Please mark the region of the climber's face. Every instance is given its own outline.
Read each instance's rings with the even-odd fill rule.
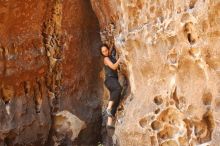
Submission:
[[[103,46],[101,49],[101,52],[103,56],[108,56],[109,55],[109,51],[107,47]]]

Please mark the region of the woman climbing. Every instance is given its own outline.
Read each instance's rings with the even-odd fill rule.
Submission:
[[[101,50],[101,52],[104,57],[105,78],[105,85],[108,89],[110,92],[110,97],[108,105],[106,111],[106,113],[108,117],[107,124],[107,128],[114,128],[113,124],[113,117],[115,117],[115,114],[120,101],[122,88],[118,81],[118,75],[117,70],[119,65],[120,59],[120,58],[116,61],[115,57],[109,49],[107,45],[102,45]]]

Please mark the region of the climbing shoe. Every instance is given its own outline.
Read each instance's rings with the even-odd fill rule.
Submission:
[[[106,109],[106,115],[110,117],[114,117],[113,116],[111,112],[111,109]]]
[[[114,125],[106,125],[106,128],[109,129],[115,129]]]

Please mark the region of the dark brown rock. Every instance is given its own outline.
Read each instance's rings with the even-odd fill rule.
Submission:
[[[23,1],[9,0],[0,2],[0,98],[0,138],[1,142],[10,145],[21,144],[19,145],[31,144],[39,146],[45,144],[47,140],[50,145],[52,143],[53,129],[51,131],[52,119],[52,113],[66,110],[73,114],[86,123],[87,127],[80,134],[76,143],[87,144],[95,144],[100,140],[101,112],[101,104],[102,84],[99,74],[102,64],[99,52],[100,39],[98,22],[93,12],[89,1],[82,0],[78,1],[66,0],[67,1],[57,0],[37,0]],[[66,137],[57,137],[61,141],[65,141]]]

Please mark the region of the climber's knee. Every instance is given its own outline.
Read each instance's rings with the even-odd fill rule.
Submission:
[[[110,94],[110,101],[111,101],[118,102],[116,101],[120,98],[121,92],[121,90],[118,89],[114,91]]]

